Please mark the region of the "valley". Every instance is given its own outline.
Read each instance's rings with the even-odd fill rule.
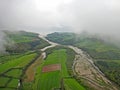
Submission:
[[[82,46],[76,46],[79,44],[72,44],[72,43],[70,39],[65,39],[69,41],[66,41],[63,45],[60,40],[57,42],[53,40],[49,40],[49,35],[45,37],[42,36],[37,34],[25,32],[22,32],[22,34],[17,33],[18,35],[14,37],[20,38],[18,37],[22,35],[27,38],[22,38],[23,40],[18,41],[19,39],[16,41],[12,35],[12,40],[14,40],[15,44],[18,48],[18,46],[21,48],[15,49],[15,47],[8,47],[7,50],[10,54],[1,56],[0,61],[1,63],[0,68],[0,80],[5,82],[0,82],[0,90],[16,90],[14,89],[23,90],[119,90],[119,86],[114,82],[109,79],[105,72],[102,71],[101,67],[104,68],[104,67],[99,65],[98,62],[104,62],[108,63],[112,62],[112,60],[108,61],[97,59],[99,60],[95,59],[98,58],[96,51],[96,54],[92,53],[91,52],[91,47],[83,46],[87,44],[80,43],[80,45],[84,45]],[[95,43],[88,41],[90,43],[96,45]],[[113,51],[117,50],[112,47]],[[26,45],[30,47],[26,49]],[[114,62],[118,62],[118,60],[114,60]],[[70,41],[71,43],[71,44],[66,42]],[[25,39],[25,43],[22,42]],[[13,34],[8,32],[7,32],[9,34]],[[96,47],[92,47],[92,48],[96,48],[97,46]],[[87,48],[89,48],[88,50],[87,52]],[[69,33],[66,34],[69,35]],[[86,39],[85,42],[87,42]],[[83,48],[86,47],[86,49]],[[103,47],[104,43],[102,46]],[[107,48],[110,49],[112,48]],[[116,55],[118,54],[113,54]]]
[[[113,43],[107,42],[99,37],[99,36],[88,34],[90,33],[82,33],[78,34],[72,33],[61,33],[63,32],[59,33],[55,32],[56,33],[48,34],[46,38],[51,41],[56,42],[60,44],[67,45],[71,45],[80,49],[90,58],[92,58],[93,63],[94,61],[94,65],[92,64],[93,66],[97,66],[98,68],[95,67],[98,71],[99,69],[101,74],[104,73],[104,76],[108,78],[110,81],[114,83],[119,87],[120,82],[119,75],[120,63],[119,65],[120,57],[120,48],[114,45]]]
[[[74,75],[79,78],[84,80],[83,81],[83,82],[90,87],[91,87],[96,90],[118,90],[114,84],[106,78],[104,74],[100,71],[98,67],[95,66],[93,61],[92,58],[91,58],[87,55],[81,50],[75,47],[71,46],[69,47],[75,50],[77,54],[74,61],[73,66]]]
[[[120,90],[120,0],[0,0],[0,90]]]

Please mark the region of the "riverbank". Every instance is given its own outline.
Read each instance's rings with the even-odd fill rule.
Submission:
[[[74,50],[76,53],[75,59],[73,63],[73,69],[74,75],[78,78],[83,79],[84,83],[87,84],[88,87],[91,87],[95,89],[96,90],[118,90],[116,86],[117,85],[114,85],[111,81],[107,79],[103,73],[101,72],[97,66],[95,66],[93,61],[92,58],[89,57],[89,55],[87,55],[80,49],[76,47],[72,46],[68,46],[70,45],[66,46]],[[45,40],[50,43],[52,42],[46,39],[43,40]],[[56,43],[55,44],[56,46]]]

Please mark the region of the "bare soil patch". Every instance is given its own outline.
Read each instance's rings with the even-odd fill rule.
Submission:
[[[50,72],[54,71],[61,70],[61,65],[59,64],[51,64],[53,65],[48,65],[43,67],[42,70],[42,72]]]
[[[25,73],[26,74],[26,78],[23,80],[26,82],[30,82],[34,80],[35,73],[37,66],[38,66],[42,63],[43,57],[43,55],[41,55],[34,63],[29,66]]]

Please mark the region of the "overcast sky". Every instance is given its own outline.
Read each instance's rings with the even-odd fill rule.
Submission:
[[[98,33],[114,35],[120,39],[119,37],[120,31],[120,0],[0,0],[0,30],[6,29],[9,30],[24,30],[33,31],[41,33],[47,33],[57,31],[71,31],[80,32],[84,30],[94,33]]]

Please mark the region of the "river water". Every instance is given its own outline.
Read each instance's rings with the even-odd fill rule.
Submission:
[[[64,45],[72,49],[76,52],[77,55],[76,55],[75,59],[78,59],[76,60],[74,60],[73,65],[73,70],[74,74],[76,71],[75,70],[76,64],[77,64],[81,65],[78,63],[86,63],[87,62],[86,66],[87,65],[91,65],[93,67],[88,69],[89,71],[89,69],[93,71],[91,73],[95,72],[94,73],[94,75],[95,73],[98,78],[100,77],[105,81],[103,82],[107,82],[105,83],[109,85],[107,86],[111,86],[113,87],[108,87],[108,88],[104,86],[106,88],[109,90],[119,90],[113,85],[112,84],[104,75],[94,63],[92,59],[91,57],[90,59],[90,56],[80,49],[76,47],[69,45]],[[44,52],[42,54],[45,59],[46,55],[45,50],[56,46],[59,45],[61,45],[56,43],[55,43],[48,40],[43,36],[39,35],[39,37],[43,39],[49,43],[50,44],[52,45],[46,47],[40,50]],[[91,77],[89,79],[89,75],[87,78],[86,77],[82,77],[87,79],[90,81],[91,81],[96,84],[100,84],[93,81],[95,80],[90,80],[95,78]],[[100,88],[96,86],[94,87],[98,89],[96,90],[102,90],[97,88]],[[78,62],[81,61],[82,58],[82,62]],[[103,88],[103,90],[107,90],[105,89]],[[78,65],[77,67],[79,67]]]

